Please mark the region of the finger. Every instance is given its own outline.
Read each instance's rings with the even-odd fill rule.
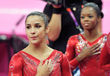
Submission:
[[[41,59],[39,65],[42,65],[43,63],[43,61]]]
[[[52,72],[53,68],[52,60],[50,58],[48,65],[49,71]]]
[[[48,65],[49,61],[50,60],[46,60],[45,63],[45,65]]]
[[[99,43],[97,43],[92,46],[100,45],[99,44]]]
[[[96,48],[93,52],[93,53],[98,54],[101,52],[99,50],[101,49],[100,46]]]
[[[52,64],[52,60],[50,59],[48,64],[50,64],[48,65]]]
[[[92,54],[94,55],[102,53],[99,51],[94,53]]]
[[[100,44],[96,43],[98,44],[93,45],[91,48],[91,50],[94,50],[100,47]]]
[[[97,43],[92,46],[92,47],[96,47],[100,44],[98,43]]]
[[[48,65],[50,67],[54,66],[53,65],[52,60],[50,58]]]

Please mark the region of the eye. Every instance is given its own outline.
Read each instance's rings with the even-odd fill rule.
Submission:
[[[88,16],[89,18],[93,18],[93,16]]]
[[[35,25],[36,28],[40,28],[42,26],[39,24],[35,24]]]
[[[25,27],[28,29],[30,29],[32,27],[28,25],[28,26]]]
[[[79,17],[82,19],[84,19],[84,16]]]

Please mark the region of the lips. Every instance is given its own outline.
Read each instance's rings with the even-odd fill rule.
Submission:
[[[87,23],[84,23],[84,26],[89,26],[91,24]]]
[[[36,39],[38,37],[34,36],[29,38],[33,39]]]
[[[88,26],[90,24],[85,24],[83,25]]]

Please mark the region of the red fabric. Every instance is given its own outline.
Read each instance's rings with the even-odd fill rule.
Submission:
[[[12,58],[9,65],[9,72],[8,76],[35,76],[37,72],[37,66],[38,66],[40,62],[41,61],[31,55],[25,52],[21,51],[17,53],[12,57]],[[66,56],[62,55],[64,54],[56,50],[54,50],[48,58],[43,61],[45,63],[46,60],[52,59],[53,60],[56,62],[54,66],[54,68],[50,76],[71,76],[71,72],[69,66],[69,64],[67,60]],[[55,60],[54,60],[56,56],[58,55],[59,53],[59,58]]]
[[[109,33],[107,38],[107,42],[106,42],[104,47],[101,52],[100,61],[100,65],[101,69],[102,69],[106,70],[104,71],[107,72],[108,75],[106,76],[110,76],[110,33]]]
[[[75,50],[76,44],[78,41],[77,37],[78,39],[78,35],[75,35],[73,36],[69,39],[67,44],[66,53],[65,53],[67,57],[70,62],[72,70],[76,68],[78,66],[78,62],[75,58],[75,53],[76,55]]]
[[[84,46],[88,47],[93,45],[97,43],[100,43],[101,45],[101,49],[97,51],[100,52],[103,47],[106,40],[106,35],[103,35],[99,37],[99,38],[92,42],[87,41],[82,34],[77,34],[79,35],[75,35],[69,38],[67,45],[66,52],[67,57],[69,60],[72,67],[72,68],[76,68],[74,67],[79,66],[80,72],[80,76],[105,76],[105,74],[104,70],[100,69],[99,66],[99,62],[100,54],[96,54],[86,58],[80,62],[77,61],[75,57],[79,55],[79,54],[82,50],[84,47]]]

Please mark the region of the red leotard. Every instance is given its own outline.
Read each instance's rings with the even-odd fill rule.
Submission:
[[[37,66],[39,65],[40,61],[40,60],[27,53],[23,51],[19,51],[21,52],[16,53],[11,59],[9,66],[9,72],[8,76],[35,76],[37,73]],[[54,64],[54,68],[50,76],[71,76],[71,73],[68,61],[66,57],[67,56],[62,55],[64,54],[59,51],[55,50],[54,50],[48,58],[43,61],[45,64],[45,61],[51,59],[55,62]]]
[[[74,69],[78,66],[79,66],[80,72],[80,76],[105,76],[105,74],[104,70],[100,69],[99,66],[100,54],[99,53],[86,58],[83,60],[79,62],[77,61],[75,57],[78,56],[78,55],[82,50],[85,46],[88,47],[93,45],[97,43],[100,43],[101,44],[100,48],[101,49],[96,52],[100,52],[104,45],[106,40],[106,35],[104,34],[94,41],[92,42],[87,41],[82,34],[78,34],[78,35],[71,36],[68,41],[66,51],[67,58],[69,59],[70,63],[72,69]]]

